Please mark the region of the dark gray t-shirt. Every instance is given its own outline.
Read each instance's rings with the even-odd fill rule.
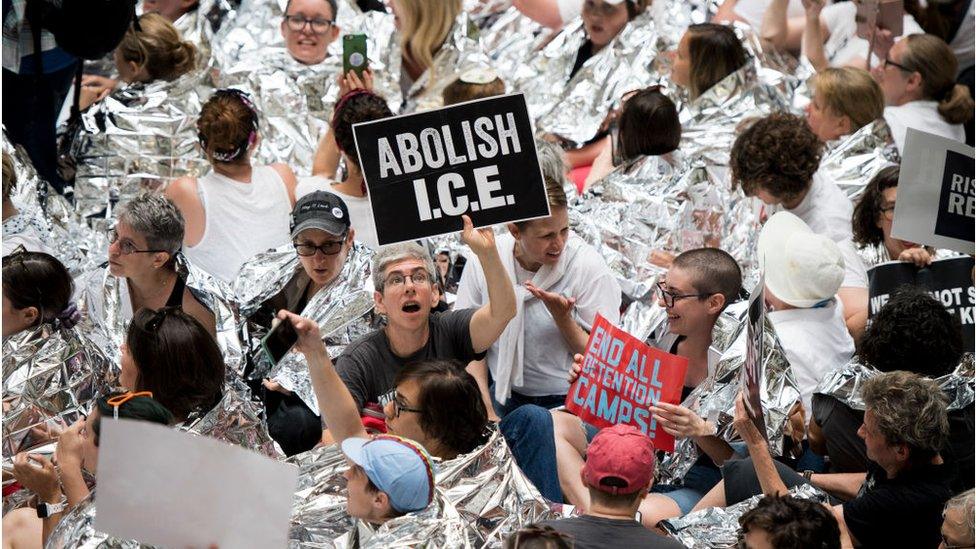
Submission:
[[[432,312],[429,319],[429,337],[427,343],[413,355],[401,358],[393,353],[384,329],[377,330],[350,344],[335,361],[336,370],[361,410],[367,403],[375,403],[380,396],[393,389],[396,376],[404,365],[417,360],[430,359],[455,359],[465,364],[473,360],[481,360],[486,353],[475,353],[470,334],[470,321],[477,309],[471,308],[440,313]]]
[[[684,545],[675,540],[660,535],[646,528],[635,520],[614,519],[584,515],[582,516],[543,522],[542,525],[551,527],[559,532],[569,535],[572,539],[571,546],[575,549],[626,549],[637,548],[660,549],[682,549]]]

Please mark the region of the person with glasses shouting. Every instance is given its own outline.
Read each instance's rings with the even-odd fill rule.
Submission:
[[[728,253],[715,248],[699,248],[679,254],[666,274],[658,283],[658,304],[666,315],[666,319],[649,337],[649,344],[689,360],[682,393],[682,401],[713,374],[722,353],[712,348],[712,334],[715,323],[728,304],[737,299],[741,290],[742,278],[740,267]],[[668,432],[677,437],[693,437],[704,453],[687,474],[682,485],[656,485],[640,506],[643,525],[653,527],[661,520],[686,514],[709,489],[722,478],[716,465],[732,456],[732,449],[714,435],[714,427],[683,406],[660,403],[650,410]],[[565,500],[586,510],[590,503],[588,493],[578,474],[589,443],[598,429],[561,409],[551,413],[553,423],[559,481]],[[574,382],[581,372],[583,355],[576,354],[569,381]],[[533,474],[526,473],[534,482]]]
[[[340,30],[335,21],[338,8],[336,0],[288,0],[280,26],[281,33],[288,51],[292,58],[305,65],[315,65],[323,62],[328,54],[328,46],[338,37]]]
[[[406,365],[397,372],[388,391],[376,398],[382,402],[386,433],[414,441],[433,457],[448,460],[473,451],[487,440],[487,411],[480,397],[477,383],[459,361],[435,358],[421,358]],[[360,420],[358,403],[329,356],[316,321],[282,310],[278,315],[279,320],[291,323],[298,335],[296,349],[306,357],[308,368],[322,418],[329,427],[332,439],[346,452],[351,440],[369,439],[370,435]]]
[[[179,255],[184,237],[184,218],[174,203],[163,195],[152,193],[144,193],[119,207],[115,227],[110,229],[107,268],[103,267],[81,275],[78,293],[79,306],[89,321],[99,326],[117,322],[119,330],[109,326],[110,333],[124,333],[124,325],[142,308],[158,309],[165,306],[181,308],[200,323],[212,335],[216,335],[216,322],[214,312],[204,303],[212,301],[204,296],[202,290],[195,290],[187,285],[190,268]]]
[[[377,403],[380,397],[395,387],[397,376],[407,364],[419,360],[457,360],[465,364],[484,358],[486,351],[500,336],[516,312],[515,292],[495,244],[495,236],[490,228],[475,229],[469,216],[463,216],[462,238],[478,259],[485,277],[488,299],[476,308],[459,308],[443,313],[431,312],[437,304],[438,294],[434,291],[435,277],[434,264],[428,252],[416,242],[385,246],[373,258],[374,309],[386,319],[386,326],[351,343],[335,361],[338,374],[348,388],[358,409]],[[473,397],[481,401],[480,392]]]
[[[371,328],[372,304],[371,295],[349,301],[358,294],[366,294],[363,285],[368,279],[370,250],[353,239],[359,236],[352,226],[348,207],[338,195],[318,190],[299,199],[291,215],[291,243],[274,250],[259,254],[244,264],[234,285],[239,309],[244,320],[247,363],[245,374],[253,392],[265,402],[270,433],[288,456],[310,449],[322,439],[322,429],[313,397],[294,393],[294,376],[307,377],[307,366],[298,363],[301,354],[289,353],[276,365],[271,365],[261,350],[260,340],[272,327],[275,316],[281,309],[298,313],[323,325],[330,325],[337,313],[336,303],[347,303],[338,314],[347,315],[352,327],[326,334],[325,343],[332,347],[349,344],[348,332],[361,333]]]

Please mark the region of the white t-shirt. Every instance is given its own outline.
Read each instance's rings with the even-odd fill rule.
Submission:
[[[821,21],[828,30],[830,35],[824,45],[824,53],[831,67],[842,67],[856,59],[867,59],[870,49],[868,41],[857,36],[857,24],[855,20],[857,5],[853,2],[841,2],[825,6],[821,13]],[[910,14],[906,13],[903,20],[903,36],[925,32]],[[872,64],[872,68],[876,63],[877,59]]]
[[[764,14],[773,0],[740,0],[735,4],[734,13],[744,20],[758,33],[761,29],[762,21]],[[801,0],[789,0],[787,11],[787,18],[794,18],[804,16],[804,9]]]
[[[511,387],[514,391],[527,396],[565,395],[569,388],[567,374],[571,368],[573,355],[543,301],[530,296],[524,302],[523,384]],[[614,325],[618,322],[621,292],[614,275],[598,252],[588,244],[580,242],[581,248],[569,262],[562,277],[546,290],[577,298],[575,310],[582,322],[591,326],[598,312]],[[476,257],[472,255],[465,267],[459,286],[455,309],[480,307],[489,301],[484,273]],[[497,237],[497,247],[503,255],[502,261],[510,279],[525,280],[526,273],[518,276],[517,262],[512,255],[515,243],[510,233]],[[493,377],[498,370],[499,342],[495,342],[487,352],[486,360]],[[528,292],[521,283],[516,288],[516,299],[523,299]]]
[[[965,141],[965,133],[964,126],[960,124],[954,125],[947,123],[938,112],[938,102],[930,100],[917,100],[898,106],[887,106],[884,111],[884,118],[890,129],[897,148],[900,154],[903,150],[908,128],[912,128],[963,142]]]
[[[802,309],[791,309],[779,311],[770,311],[768,315],[792,369],[808,420],[812,414],[811,401],[813,392],[825,375],[846,365],[855,352],[854,342],[847,329],[843,316],[843,309],[835,298],[825,307]]]
[[[326,191],[337,195],[344,201],[349,211],[351,225],[355,232],[355,239],[375,250],[379,248],[370,202],[367,196],[358,197],[339,192],[334,186],[338,182],[323,176],[311,176],[298,179],[298,183],[296,187],[296,200],[308,194],[318,191]]]
[[[867,276],[852,241],[852,223],[853,207],[851,201],[833,181],[819,171],[814,173],[810,190],[798,206],[793,209],[786,209],[778,206],[773,208],[773,212],[782,210],[789,211],[804,221],[814,233],[826,236],[838,244],[845,261],[845,277],[841,287],[867,287]]]

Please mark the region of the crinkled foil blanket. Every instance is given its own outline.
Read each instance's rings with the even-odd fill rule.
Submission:
[[[551,504],[544,499],[516,465],[502,436],[494,430],[487,443],[468,454],[446,461],[436,460],[436,487],[434,503],[425,510],[392,520],[377,528],[353,520],[346,513],[345,481],[343,474],[349,465],[336,445],[316,449],[293,457],[287,461],[300,469],[289,534],[289,546],[295,548],[374,548],[427,546],[432,547],[499,547],[509,533],[531,523],[559,517],[560,506]],[[95,506],[90,500],[66,515],[53,534],[48,547],[87,547],[120,548],[140,547],[136,542],[111,538],[93,529]]]

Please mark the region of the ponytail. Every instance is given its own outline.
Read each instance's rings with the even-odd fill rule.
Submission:
[[[969,88],[962,84],[955,84],[945,93],[944,97],[940,100],[937,108],[939,113],[946,122],[954,125],[963,123],[970,119],[974,116],[974,102],[970,95]]]

